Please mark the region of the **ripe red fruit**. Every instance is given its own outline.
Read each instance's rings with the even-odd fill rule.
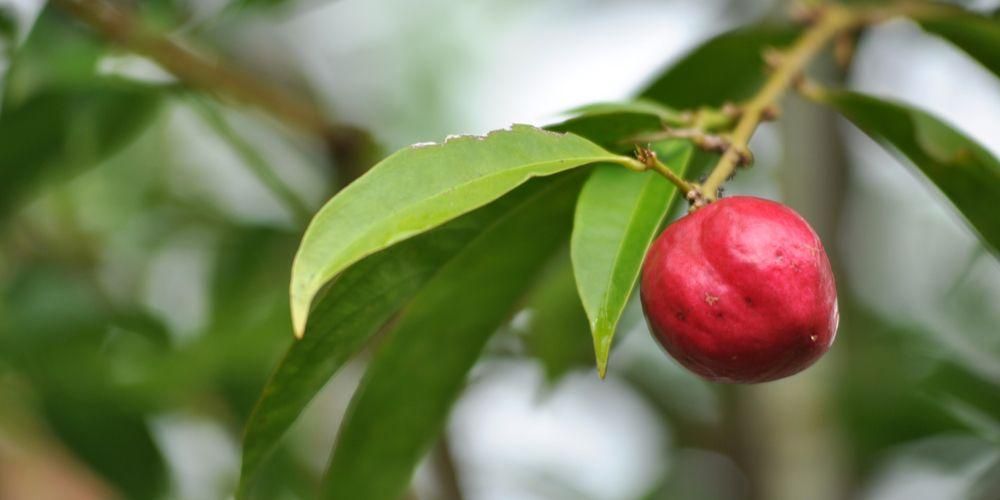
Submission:
[[[753,197],[727,197],[703,207],[670,225],[654,242],[643,265],[641,285],[642,306],[654,336],[678,362],[707,379],[724,382],[753,383],[780,379],[805,369],[826,352],[833,341],[839,320],[834,279],[830,265],[818,236],[801,216],[782,204]]]

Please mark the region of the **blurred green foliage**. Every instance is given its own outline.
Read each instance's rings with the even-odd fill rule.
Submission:
[[[585,172],[532,182],[464,217],[359,261],[320,295],[305,340],[292,344],[287,283],[304,224],[296,217],[336,191],[328,173],[343,168],[329,155],[332,145],[254,115],[211,93],[195,95],[183,82],[134,76],[107,63],[129,57],[128,48],[109,42],[52,4],[27,26],[5,6],[0,7],[0,32],[9,61],[0,106],[0,387],[18,387],[0,396],[0,474],[21,448],[66,455],[124,499],[180,498],[181,464],[193,458],[171,456],[158,423],[167,414],[203,418],[235,443],[245,431],[265,436],[260,443],[245,442],[242,492],[252,498],[311,498],[317,492],[382,490],[387,498],[405,489],[412,471],[445,424],[448,412],[478,358],[524,357],[538,362],[554,392],[568,376],[594,376],[592,342],[565,245],[569,216]],[[827,420],[847,450],[845,492],[861,492],[901,460],[917,461],[958,478],[971,473],[969,498],[998,498],[1000,408],[994,338],[972,339],[987,361],[945,347],[925,326],[886,316],[856,297],[845,277],[840,284],[843,321],[828,380],[832,413]],[[739,440],[743,389],[725,389],[697,380],[657,352],[628,350],[642,323],[633,301],[618,328],[619,364],[610,374],[646,400],[673,434],[672,469],[664,472],[648,498],[759,498],[759,479]],[[906,126],[914,115],[941,125],[921,112],[874,100],[842,97],[841,111],[912,159],[995,247],[997,219],[995,194],[998,187],[996,161],[969,139],[949,130],[946,155]],[[665,68],[638,94],[679,111],[745,99],[768,74],[760,51],[789,43],[798,27],[751,26],[720,34]],[[279,0],[237,0],[215,14],[226,21],[196,16],[188,1],[135,2],[137,22],[153,30],[171,30],[204,46],[240,34],[219,28],[286,14],[298,4]],[[332,375],[369,346],[372,366],[351,406],[324,485],[329,442],[318,461],[301,448],[313,436],[298,418]],[[616,112],[577,115],[549,129],[574,132],[614,152],[629,152],[621,139],[662,128],[663,115],[624,108]],[[997,73],[995,19],[969,16],[924,25]],[[987,330],[998,305],[973,286],[945,297],[967,318],[968,336]],[[197,151],[182,138],[207,134],[235,155],[236,174],[218,174],[223,153]],[[219,497],[235,492],[240,472],[232,464],[215,479]],[[518,198],[568,179],[576,185],[542,202]],[[713,158],[699,152],[689,178],[697,178]],[[554,477],[548,490],[583,496]],[[416,84],[433,86],[437,76],[430,67]],[[247,204],[221,202],[228,188]],[[266,148],[271,142],[285,145],[282,159]],[[978,169],[955,188],[965,167]],[[73,477],[58,469],[50,480]],[[18,424],[23,413],[38,425]],[[211,56],[226,64],[228,53]]]

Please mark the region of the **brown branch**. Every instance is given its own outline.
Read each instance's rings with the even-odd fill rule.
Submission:
[[[369,160],[368,153],[372,147],[370,137],[365,131],[352,126],[332,123],[312,104],[267,83],[252,75],[209,60],[183,47],[174,41],[145,27],[128,13],[104,0],[54,0],[55,4],[109,40],[132,52],[151,59],[187,86],[243,104],[253,106],[299,130],[321,136],[327,143],[338,164],[343,163],[349,170],[361,168],[355,164]]]

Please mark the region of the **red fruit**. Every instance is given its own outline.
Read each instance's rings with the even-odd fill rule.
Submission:
[[[803,218],[783,204],[752,197],[727,197],[706,206],[670,225],[654,242],[643,265],[641,289],[642,306],[655,338],[684,366],[707,379],[725,382],[754,383],[780,379],[805,369],[827,351],[834,339],[839,319],[834,279],[829,262],[818,236]]]

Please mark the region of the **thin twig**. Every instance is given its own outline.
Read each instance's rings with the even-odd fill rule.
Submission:
[[[694,145],[705,151],[716,152],[720,153],[726,150],[729,145],[729,139],[724,135],[708,133],[700,129],[686,128],[665,128],[664,130],[638,135],[627,139],[623,142],[636,144],[637,143],[647,143],[673,139],[683,139],[691,141]]]
[[[435,455],[439,482],[442,498],[448,500],[462,500],[463,498],[459,477],[459,475],[452,451],[450,441],[447,436],[447,432],[443,432],[436,446]]]
[[[693,184],[688,182],[678,175],[660,160],[658,158],[655,152],[648,148],[636,146],[636,160],[647,169],[651,169],[655,171],[666,178],[681,190],[691,202],[692,193],[698,194],[698,188]]]
[[[109,40],[132,52],[149,58],[189,87],[260,109],[282,122],[299,130],[320,136],[327,144],[337,163],[344,166],[350,177],[356,177],[356,170],[364,170],[369,165],[359,165],[368,161],[373,144],[370,137],[365,131],[349,125],[333,123],[324,116],[315,105],[249,74],[210,60],[191,51],[163,35],[147,28],[130,14],[104,0],[53,0],[55,4]]]
[[[239,134],[222,114],[210,104],[195,97],[192,101],[196,110],[200,113],[205,120],[221,137],[227,141],[235,153],[242,159],[244,164],[256,178],[272,192],[292,212],[297,224],[303,225],[309,221],[312,211],[306,202],[274,172],[269,162],[248,142]]]

